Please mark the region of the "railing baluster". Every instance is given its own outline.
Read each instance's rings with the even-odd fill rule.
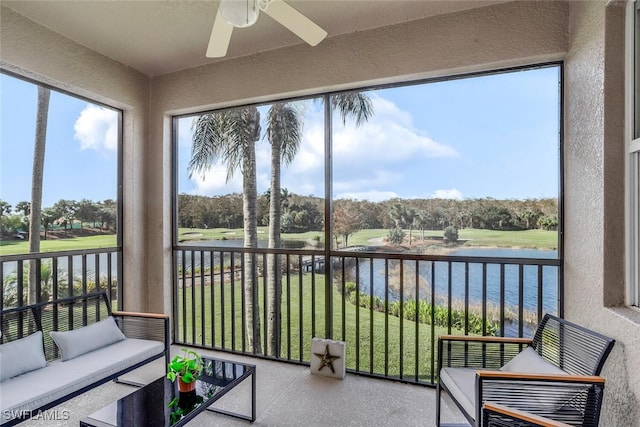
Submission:
[[[95,290],[99,291],[103,290],[100,281],[100,258],[99,254],[95,254],[94,257],[94,266],[95,266],[94,270]]]
[[[399,312],[399,378],[403,380],[404,365],[403,361],[404,349],[404,260],[399,260],[399,295],[400,299]]]
[[[287,274],[286,288],[287,292],[287,359],[291,360],[291,354],[292,350],[291,345],[291,279],[290,274]]]
[[[200,326],[201,330],[200,332],[201,336],[201,345],[204,346],[206,345],[206,322],[206,316],[207,308],[205,296],[206,280],[205,255],[205,250],[200,251],[200,313],[201,322]]]
[[[524,325],[523,326],[524,318],[524,266],[520,263],[518,271],[519,276],[518,287],[518,337],[523,337]]]
[[[0,262],[0,282],[2,285],[2,292],[0,292],[0,312],[4,310],[5,305],[4,298],[5,293],[4,290],[4,262]],[[3,343],[4,341],[2,337],[2,335],[0,335],[0,343]]]
[[[359,258],[355,258],[355,302],[356,300],[355,307],[355,344],[355,355],[356,371],[360,371],[360,286],[359,288],[360,280],[360,271]]]
[[[315,267],[314,269],[316,259],[314,254],[311,257],[312,264],[311,273],[311,302],[312,300],[311,308],[312,312],[311,316],[312,328],[312,337],[316,337],[316,307],[317,303],[316,296],[316,284]],[[301,272],[303,271],[302,264],[303,257],[300,253],[298,256],[298,262],[299,268]]]
[[[227,323],[225,305],[225,288],[224,283],[221,282],[220,291],[220,304],[219,302],[220,310],[220,348],[223,349],[225,348],[226,336],[226,329],[225,327]],[[245,311],[244,306],[244,274],[241,280],[241,290],[243,305],[243,320],[242,324],[243,336],[243,351],[245,351],[244,342],[245,344],[245,338],[244,334],[246,329],[245,324],[246,320],[244,316]],[[233,279],[231,288],[235,288],[235,273],[233,273]],[[242,265],[244,269],[244,257],[241,257]],[[232,272],[234,267],[232,257]]]
[[[465,269],[464,280],[464,305],[465,309],[464,322],[464,327],[465,335],[469,335],[469,306],[470,302],[469,287],[469,283],[470,265],[467,261],[464,264]]]
[[[369,267],[369,288],[370,292],[369,294],[370,302],[369,317],[370,321],[369,330],[370,335],[369,352],[369,372],[372,373],[374,372],[374,311],[374,284],[373,280],[374,276],[374,260],[370,258]]]
[[[215,251],[210,251],[210,287],[209,300],[210,311],[209,315],[211,332],[211,347],[215,349],[216,341],[216,336],[215,332],[216,326],[216,311],[215,302],[216,304],[215,293],[216,285],[215,280],[216,272],[215,255]],[[220,279],[220,287],[224,286],[224,264],[223,253],[219,251],[219,262],[217,266],[218,268]]]
[[[505,330],[504,326],[505,320],[505,264],[500,264],[500,282],[499,280],[500,290],[499,302],[500,312],[500,336],[505,337]]]
[[[304,333],[304,296],[303,289],[302,272],[303,271],[299,270],[299,284],[298,288],[299,298],[299,356],[298,360],[303,362],[304,358],[303,354],[304,346],[304,340],[306,336]]]
[[[452,293],[453,295],[452,286],[452,263],[448,261],[447,266],[448,275],[447,278],[447,309],[448,313],[447,318],[447,333],[451,335],[452,329]]]
[[[389,259],[384,259],[385,264],[384,287],[384,296],[385,316],[384,314],[385,325],[384,329],[385,333],[384,341],[385,345],[384,358],[384,375],[387,376],[389,375]]]
[[[435,297],[436,293],[435,280],[435,262],[430,260],[430,272],[431,294],[431,314],[430,318],[431,322],[431,358],[430,363],[431,379],[431,383],[435,383],[435,379],[436,351],[435,352],[436,346],[435,321],[435,311],[436,301]]]
[[[181,293],[182,311],[181,315],[182,325],[182,338],[183,342],[187,342],[187,315],[186,292],[187,263],[186,260],[186,251],[181,251],[182,271],[182,284]]]
[[[262,323],[262,337],[263,343],[262,348],[263,354],[267,354],[268,344],[268,332],[269,328],[268,315],[268,282],[267,278],[269,273],[269,269],[268,265],[267,254],[262,254],[262,277],[263,287],[262,285],[263,293],[263,317],[264,321]],[[259,288],[257,280],[255,285]],[[258,268],[257,267],[254,263],[254,268]],[[255,294],[258,295],[257,289]],[[255,311],[259,313],[259,310]],[[256,297],[256,301],[258,300]]]
[[[419,318],[420,314],[420,285],[419,262],[417,259],[415,262],[415,299],[414,297],[415,305],[415,321],[414,319],[415,327],[415,335],[414,339],[415,343],[415,350],[414,348],[415,356],[415,381],[418,382],[420,369],[419,366],[420,354],[419,349],[420,339],[419,328],[421,323]],[[372,332],[371,337],[373,343],[373,334]]]
[[[341,297],[342,295],[341,301],[342,317],[341,328],[341,332],[342,340],[346,341],[346,300],[346,269],[345,262],[346,258],[341,256],[341,269],[342,273],[341,278]]]
[[[487,263],[483,261],[482,266],[482,289],[481,293],[482,305],[482,335],[485,336],[487,335],[487,298],[488,300],[487,291]]]
[[[543,316],[543,266],[538,264],[537,269],[537,316],[536,323],[540,322]]]

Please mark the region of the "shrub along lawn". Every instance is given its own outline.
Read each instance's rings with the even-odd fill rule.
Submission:
[[[333,288],[334,322],[332,338],[347,341],[347,368],[405,378],[431,382],[431,325],[422,324],[362,308],[347,302],[343,303],[339,292]],[[239,279],[234,285],[226,283],[222,286],[216,282],[213,287],[207,282],[203,288],[196,280],[191,287],[191,279],[187,279],[186,296],[180,291],[178,301],[180,326],[176,331],[178,339],[184,343],[229,350],[243,351],[242,296]],[[309,362],[311,337],[324,337],[325,323],[324,275],[316,274],[314,284],[310,273],[303,274],[300,287],[297,273],[291,277],[289,286],[285,277],[283,281],[282,332],[281,357],[297,361]],[[259,288],[260,317],[263,353],[266,349],[265,342],[264,284],[261,277]],[[446,328],[435,327],[435,336],[448,333]],[[452,333],[462,334],[461,330]],[[214,301],[212,305],[212,288]],[[182,308],[185,301],[186,309]]]

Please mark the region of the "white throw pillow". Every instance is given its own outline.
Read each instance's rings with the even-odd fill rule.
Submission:
[[[111,316],[106,319],[90,325],[74,330],[63,332],[51,331],[50,335],[62,353],[61,361],[69,360],[81,355],[117,342],[126,339],[124,335],[117,326],[114,319]]]
[[[561,369],[545,360],[531,347],[527,347],[506,364],[499,369],[502,371],[541,374],[550,374],[567,375],[567,373]]]
[[[43,343],[43,335],[40,330],[28,336],[5,344],[0,345],[0,382],[30,371],[38,369],[43,367],[47,364],[44,352]]]

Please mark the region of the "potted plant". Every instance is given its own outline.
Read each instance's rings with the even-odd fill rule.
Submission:
[[[181,392],[187,392],[195,390],[196,381],[202,373],[204,364],[202,358],[194,351],[183,348],[183,353],[174,357],[168,365],[168,371],[167,378],[173,382],[178,378],[178,390]]]

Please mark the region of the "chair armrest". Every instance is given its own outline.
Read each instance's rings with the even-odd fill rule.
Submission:
[[[498,371],[478,370],[475,375],[483,379],[504,380],[511,380],[515,381],[519,380],[526,381],[546,381],[575,383],[601,384],[605,384],[605,379],[600,376],[565,375],[561,374],[548,374],[530,373],[518,372]]]
[[[115,311],[111,313],[119,327],[127,338],[132,338],[154,340],[162,342],[164,346],[165,366],[170,362],[170,345],[169,322],[169,316],[164,314]]]
[[[115,311],[111,313],[118,325],[127,338],[149,339],[163,342],[167,342],[169,316],[162,314]],[[165,329],[167,333],[165,336]]]
[[[444,367],[461,367],[481,369],[497,369],[508,362],[527,346],[531,344],[533,340],[526,338],[513,338],[486,336],[459,336],[445,335],[438,338],[438,372]]]
[[[113,311],[112,314],[114,316],[118,316],[125,317],[123,316],[137,317],[158,318],[163,318],[161,319],[167,318],[168,320],[169,316],[168,315],[155,313],[149,313],[133,312],[117,311]]]
[[[477,371],[475,387],[476,395],[476,417],[482,417],[482,407],[488,401],[507,406],[513,409],[527,412],[540,416],[552,419],[559,419],[571,425],[597,425],[601,408],[605,381],[601,376],[590,376],[524,373],[518,372],[488,371]]]
[[[528,345],[532,345],[532,339],[528,338],[497,337],[495,336],[478,336],[462,335],[458,336],[454,335],[443,335],[439,336],[439,340],[448,341],[478,342],[479,343],[502,343]]]
[[[515,409],[491,402],[486,402],[483,407],[483,427],[510,427],[517,423],[518,426],[563,427],[572,427],[565,423],[544,417],[528,412]]]

